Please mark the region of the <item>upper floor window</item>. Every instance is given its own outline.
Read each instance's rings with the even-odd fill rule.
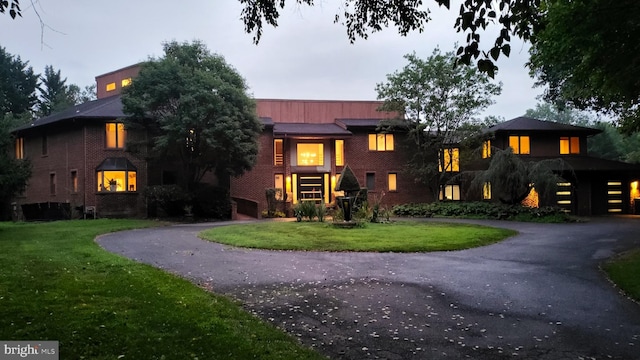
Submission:
[[[124,148],[126,137],[126,133],[125,128],[123,123],[106,123],[106,148],[116,148],[120,149]]]
[[[338,166],[344,166],[344,140],[335,140],[335,165]]]
[[[580,142],[579,137],[560,137],[560,154],[579,154],[580,152]]]
[[[393,134],[369,134],[368,139],[368,149],[372,151],[394,151],[394,138]]]
[[[323,143],[298,143],[297,146],[297,166],[324,166],[324,158]]]
[[[483,142],[482,149],[482,158],[490,158],[491,156],[491,141],[489,140],[487,140]]]
[[[116,83],[114,82],[110,83],[109,82],[106,86],[106,90],[107,92],[114,91],[116,88]]]
[[[388,176],[388,191],[397,191],[397,173],[389,173]]]
[[[513,150],[513,154],[530,154],[530,141],[529,136],[509,136],[509,145]]]
[[[121,81],[121,87],[125,87],[131,85],[132,79],[130,78],[126,78]]]
[[[274,165],[283,165],[284,154],[283,151],[283,139],[274,139]]]
[[[15,139],[15,155],[16,159],[24,159],[24,138],[20,137]]]
[[[460,172],[459,163],[459,148],[448,148],[441,151],[441,156],[439,166],[439,172]]]

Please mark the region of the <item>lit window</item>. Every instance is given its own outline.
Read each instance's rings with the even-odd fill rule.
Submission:
[[[24,159],[24,138],[20,137],[18,138],[16,138],[15,145],[15,155],[16,159]]]
[[[388,190],[391,191],[397,191],[397,173],[389,173],[388,176]]]
[[[394,139],[393,134],[369,134],[368,139],[368,149],[372,151],[394,151]]]
[[[137,185],[137,180],[136,171],[132,171],[98,171],[97,173],[98,191],[117,192],[136,191]]]
[[[55,195],[56,193],[56,174],[54,173],[50,173],[50,193],[51,195]]]
[[[491,141],[489,140],[487,140],[483,142],[482,149],[482,158],[487,158],[491,157]]]
[[[375,173],[366,173],[366,186],[368,190],[375,190]]]
[[[283,157],[284,159],[283,150],[283,139],[274,139],[274,165],[283,165]]]
[[[74,171],[71,171],[71,189],[73,193],[77,193],[78,191],[78,173],[76,170],[72,170]]]
[[[335,165],[338,166],[344,166],[344,140],[335,140]]]
[[[560,140],[560,154],[579,154],[580,152],[580,144],[579,137],[561,137]]]
[[[458,185],[446,185],[441,187],[440,196],[440,200],[450,200],[459,201],[460,199],[460,186]]]
[[[530,141],[529,136],[509,136],[509,145],[513,150],[513,154],[530,154]]]
[[[114,82],[112,83],[110,83],[106,85],[106,91],[108,92],[112,91],[116,89],[116,83]]]
[[[489,182],[485,182],[483,185],[482,195],[484,200],[490,200],[492,197],[491,187],[491,183]]]
[[[123,123],[106,123],[106,148],[124,148],[126,137],[126,132],[125,127]]]
[[[298,143],[297,146],[297,166],[324,166],[324,157],[323,144],[319,143]]]
[[[278,189],[280,191],[276,191],[276,200],[283,200],[283,192],[285,191],[284,182],[284,175],[282,174],[275,174],[274,177],[274,188]]]
[[[121,86],[124,87],[129,86],[131,84],[132,80],[131,78],[126,78],[121,81]]]
[[[439,172],[460,172],[459,165],[459,148],[449,148],[441,152],[441,157],[439,165]]]
[[[525,199],[521,202],[521,205],[532,208],[538,208],[539,206],[539,195],[536,190],[535,188],[531,188],[530,192],[529,193]]]

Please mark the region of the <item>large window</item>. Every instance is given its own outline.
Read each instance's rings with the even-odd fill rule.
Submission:
[[[440,196],[440,200],[450,200],[459,201],[460,199],[460,186],[458,185],[445,185],[441,187]]]
[[[368,149],[372,151],[394,151],[394,138],[393,134],[369,134],[368,139]]]
[[[513,154],[530,154],[530,141],[529,136],[509,136],[509,145],[513,150]]]
[[[389,173],[388,176],[388,191],[397,191],[397,173]]]
[[[560,154],[579,154],[580,152],[580,144],[579,137],[561,137],[560,140]]]
[[[15,155],[16,159],[24,159],[24,138],[20,137],[15,139]]]
[[[441,152],[441,157],[439,165],[439,172],[460,172],[459,165],[459,148],[449,148],[445,149]]]
[[[274,139],[274,165],[278,166],[283,165],[284,156],[283,145],[283,139]]]
[[[106,123],[106,147],[114,149],[116,148],[120,149],[124,148],[126,137],[126,133],[125,128],[123,123]]]
[[[335,140],[335,165],[338,166],[344,166],[344,140]]]
[[[137,191],[137,172],[135,167],[127,158],[107,158],[96,168],[97,188],[99,192],[133,192]]]
[[[297,146],[297,166],[324,166],[324,157],[323,144],[319,143],[298,143]]]
[[[491,156],[491,141],[489,140],[487,140],[483,142],[482,149],[482,158],[490,158]]]

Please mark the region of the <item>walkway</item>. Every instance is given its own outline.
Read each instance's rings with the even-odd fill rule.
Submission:
[[[409,254],[379,253],[330,253],[251,250],[231,247],[199,240],[196,234],[204,229],[229,223],[183,225],[110,234],[100,237],[98,241],[105,249],[180,275],[207,289],[236,298],[250,311],[299,338],[302,342],[335,359],[496,359],[519,358],[552,359],[640,359],[640,306],[619,294],[598,269],[599,262],[613,254],[640,244],[640,218],[600,218],[583,224],[537,224],[494,221],[466,221],[517,229],[521,234],[497,244],[465,251]]]

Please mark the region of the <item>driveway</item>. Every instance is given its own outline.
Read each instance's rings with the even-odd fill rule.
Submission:
[[[640,217],[595,218],[581,224],[539,224],[496,221],[465,221],[519,230],[519,235],[493,245],[464,251],[402,254],[388,253],[334,253],[254,250],[237,248],[203,241],[197,237],[198,232],[210,227],[227,225],[232,222],[186,225],[128,231],[101,236],[97,242],[107,250],[182,276],[207,289],[239,300],[251,312],[298,338],[303,343],[334,359],[501,359],[514,358],[557,359],[640,359],[640,305],[622,296],[608,281],[598,267],[603,260],[614,254],[640,245]]]

